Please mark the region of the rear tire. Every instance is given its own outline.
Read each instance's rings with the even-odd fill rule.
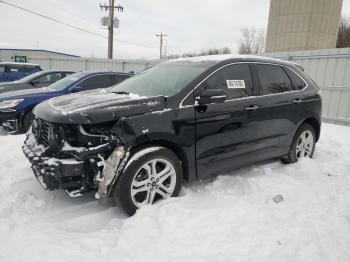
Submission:
[[[178,196],[182,185],[183,172],[181,162],[173,152],[163,147],[156,147],[152,148],[145,148],[135,153],[129,160],[124,171],[120,176],[114,187],[113,193],[113,197],[116,203],[130,216],[134,215],[138,208],[144,205],[152,204],[160,200]]]
[[[309,124],[307,123],[303,123],[299,128],[296,133],[292,144],[291,149],[287,156],[283,157],[282,160],[283,163],[288,164],[297,162],[300,158],[308,158],[306,157],[312,158],[312,157],[314,153],[316,141],[316,137],[314,128]]]

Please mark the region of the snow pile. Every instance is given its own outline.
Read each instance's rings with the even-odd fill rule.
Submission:
[[[293,165],[284,165],[277,161],[273,161],[237,171],[211,180],[186,184],[181,197],[163,201],[153,206],[143,207],[133,218],[127,218],[118,207],[108,205],[102,206],[95,200],[93,194],[72,200],[63,192],[52,192],[44,191],[34,177],[20,149],[25,136],[12,136],[0,137],[0,261],[119,261],[264,261],[268,262],[295,261],[350,261],[350,128],[324,124],[321,139],[317,146],[315,160],[305,160]]]

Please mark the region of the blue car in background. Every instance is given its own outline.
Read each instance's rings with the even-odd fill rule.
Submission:
[[[20,63],[4,62],[0,62],[0,82],[10,82],[18,80],[24,77],[37,72],[42,71],[42,69],[39,65],[26,63]]]
[[[31,124],[33,117],[32,111],[35,106],[40,103],[51,98],[77,92],[109,87],[114,85],[128,78],[133,74],[129,73],[106,72],[97,71],[99,72],[79,72],[62,79],[47,87],[21,90],[0,94],[0,124],[3,128],[11,133],[23,133],[27,131]]]

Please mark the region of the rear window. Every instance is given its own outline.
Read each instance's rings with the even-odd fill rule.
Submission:
[[[261,95],[265,95],[282,93],[287,92],[292,90],[292,84],[289,78],[285,72],[282,67],[273,65],[265,65],[261,64],[256,66],[258,75],[260,80],[262,91]]]
[[[292,84],[292,89],[295,90],[301,90],[305,88],[306,86],[306,85],[305,81],[300,78],[297,74],[288,68],[285,68],[285,70],[291,80]]]

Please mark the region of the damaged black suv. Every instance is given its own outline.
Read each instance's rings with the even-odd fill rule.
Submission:
[[[284,163],[296,162],[300,158],[312,156],[320,134],[321,112],[321,99],[318,86],[296,64],[275,59],[249,56],[228,56],[224,55],[172,60],[154,66],[111,88],[59,97],[40,104],[34,110],[35,119],[22,150],[32,164],[33,172],[42,185],[48,190],[63,189],[73,198],[89,191],[96,191],[96,198],[103,200],[112,196],[130,216],[141,206],[178,195],[184,180],[191,181],[272,158],[281,158]]]

